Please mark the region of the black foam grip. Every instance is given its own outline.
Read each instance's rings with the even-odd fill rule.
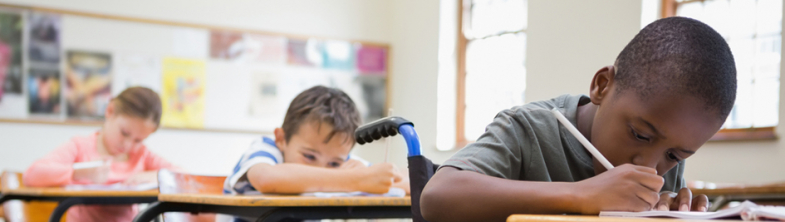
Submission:
[[[406,124],[411,124],[413,127],[413,123],[401,117],[396,116],[392,116],[377,120],[359,127],[355,132],[355,138],[358,144],[372,143],[374,140],[378,140],[384,137],[389,137],[397,135],[399,126]]]

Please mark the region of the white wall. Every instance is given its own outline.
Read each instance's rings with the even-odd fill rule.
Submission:
[[[50,1],[44,0],[4,0],[3,3],[37,6],[88,12],[221,26],[252,29],[292,34],[307,35],[331,38],[385,42],[391,42],[391,5],[389,1],[375,0],[341,0],[329,1],[307,0],[281,1],[245,1],[241,0],[211,1],[172,0],[162,1],[151,0],[129,1],[111,0],[105,1],[71,0]],[[258,134],[223,133],[183,130],[161,129],[144,142],[150,149],[177,164],[194,173],[216,175],[227,174],[250,143]],[[85,135],[95,131],[97,127],[70,126],[39,124],[0,123],[0,169],[24,170],[29,164],[75,135]],[[379,150],[377,146],[359,147],[355,150]],[[392,46],[394,54],[397,46]],[[401,115],[407,114],[401,110]],[[372,157],[367,159],[382,159]]]
[[[617,55],[634,36],[640,28],[641,1],[623,0],[563,1],[529,0],[529,23],[527,33],[527,87],[525,93],[526,102],[538,101],[552,98],[564,94],[588,94],[591,78],[602,67],[613,64]]]

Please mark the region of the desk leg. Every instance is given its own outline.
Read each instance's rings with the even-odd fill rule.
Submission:
[[[146,209],[141,212],[135,217],[133,221],[136,222],[149,222],[153,220],[163,213],[164,212],[166,212],[169,207],[167,202],[155,202],[151,204],[150,204]]]
[[[320,219],[370,219],[393,218],[412,218],[411,208],[408,206],[399,206],[397,207],[284,207],[270,211],[258,218],[257,222],[275,222],[292,220],[297,221],[301,220]]]
[[[67,198],[59,203],[50,216],[49,221],[50,222],[60,222],[61,218],[71,206],[78,204],[83,204],[83,200],[79,198]]]
[[[157,199],[157,197],[68,197],[59,202],[59,203],[52,213],[49,220],[51,222],[59,222],[61,218],[71,206],[80,204],[89,205],[122,205],[129,204],[146,203],[155,202]]]

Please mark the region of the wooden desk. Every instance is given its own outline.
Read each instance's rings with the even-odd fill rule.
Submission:
[[[61,218],[70,207],[74,205],[81,204],[89,205],[93,204],[102,205],[118,205],[142,203],[149,203],[157,201],[158,190],[142,191],[102,191],[80,190],[69,190],[62,188],[43,188],[25,187],[21,182],[21,173],[9,172],[4,172],[2,176],[3,183],[0,192],[0,204],[8,200],[20,200],[29,201],[33,200],[44,201],[55,201],[59,202],[57,206],[49,217],[49,222],[59,222]]]
[[[711,211],[715,211],[732,201],[741,201],[745,200],[758,201],[785,201],[785,182],[781,183],[777,183],[756,185],[733,185],[719,186],[711,188],[691,188],[693,195],[706,194],[712,201],[712,205],[709,210]]]
[[[585,216],[576,216],[554,215],[511,215],[507,220],[507,222],[553,222],[568,221],[591,222],[715,222],[719,220],[686,220],[680,219],[656,218],[633,218],[611,217]],[[720,220],[721,221],[729,221],[727,220]],[[737,220],[731,220],[734,221],[739,221]]]
[[[329,198],[304,196],[272,195],[250,195],[238,196],[215,194],[159,194],[158,201],[152,204],[135,218],[135,222],[148,222],[164,212],[186,212],[197,213],[201,212],[218,213],[257,218],[261,221],[278,221],[285,218],[294,219],[340,219],[363,218],[412,218],[410,197],[333,197]]]

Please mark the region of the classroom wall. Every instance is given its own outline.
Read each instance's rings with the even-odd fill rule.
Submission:
[[[0,3],[28,5],[106,14],[231,27],[340,39],[358,40],[388,43],[392,42],[390,24],[392,14],[390,1],[374,0],[343,0],[329,1],[307,0],[279,1],[245,1],[239,0],[217,1],[200,1],[178,0],[157,1],[153,0],[127,1],[113,0],[104,1],[74,0],[49,1],[45,0],[4,0]],[[150,149],[193,173],[217,175],[227,174],[253,139],[260,135],[244,133],[224,133],[201,131],[161,129],[145,142]],[[95,131],[98,127],[10,123],[0,123],[0,169],[23,170],[35,160],[69,139],[72,135],[86,135]],[[357,149],[372,149],[376,145]]]

